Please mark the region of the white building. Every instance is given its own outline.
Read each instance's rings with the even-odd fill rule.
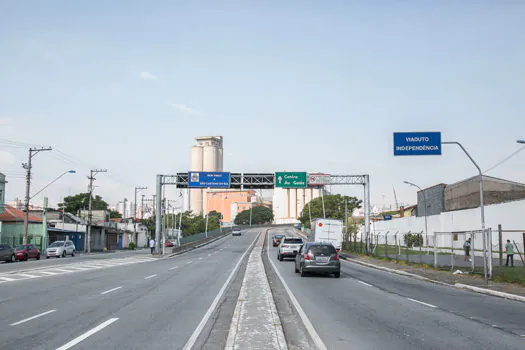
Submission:
[[[223,171],[223,136],[204,136],[202,137],[196,137],[197,144],[191,148],[191,158],[190,171],[219,172]],[[204,195],[205,189],[189,189],[189,208],[196,214],[202,215],[206,208],[205,207]]]
[[[275,224],[297,223],[301,212],[307,203],[313,199],[321,196],[321,189],[316,188],[296,189],[275,188],[273,194],[273,211]]]

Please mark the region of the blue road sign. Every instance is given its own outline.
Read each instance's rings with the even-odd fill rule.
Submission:
[[[386,214],[384,215],[383,216],[383,220],[388,221],[388,220],[392,220],[392,215]]]
[[[394,134],[394,156],[404,156],[427,155],[441,155],[441,132],[398,132]]]
[[[230,172],[188,172],[188,187],[193,188],[230,188]]]

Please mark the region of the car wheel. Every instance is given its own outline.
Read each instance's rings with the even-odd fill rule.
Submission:
[[[24,261],[28,261],[28,255],[26,255],[28,254],[24,255]]]
[[[302,266],[300,268],[300,273],[301,277],[305,277],[306,276],[306,272],[304,270]]]
[[[66,251],[64,250],[62,254],[62,257],[65,258],[66,256]]]
[[[10,261],[14,263],[15,261],[16,263],[16,256],[14,254],[11,256],[11,260]]]
[[[36,260],[40,260],[40,254],[37,254],[36,259]]]
[[[283,261],[283,257],[280,253],[278,256],[278,260],[281,261]]]
[[[46,255],[46,259],[49,259],[51,257],[47,256]]]
[[[71,256],[74,257],[75,255],[75,250],[73,250]]]
[[[334,274],[335,278],[340,278],[340,272],[335,272]]]
[[[299,271],[294,263],[294,267],[295,273],[299,273]]]

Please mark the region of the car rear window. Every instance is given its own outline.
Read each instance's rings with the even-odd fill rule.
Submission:
[[[301,244],[303,243],[302,239],[298,238],[285,238],[284,241],[284,243],[297,244]]]
[[[309,252],[315,255],[318,254],[322,254],[326,255],[330,254],[334,254],[336,253],[336,249],[331,245],[314,245],[310,247]]]

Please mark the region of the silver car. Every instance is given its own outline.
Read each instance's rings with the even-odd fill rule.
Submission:
[[[299,250],[303,244],[303,240],[301,238],[289,237],[283,237],[279,245],[278,254],[277,259],[282,262],[284,258],[294,258],[298,254]]]
[[[15,262],[16,260],[15,251],[16,250],[9,245],[5,244],[0,244],[0,261],[11,262]]]
[[[50,244],[46,250],[46,258],[48,259],[51,257],[55,257],[59,258],[62,257],[66,257],[66,255],[70,255],[74,258],[76,250],[75,246],[72,241],[56,241],[51,244]]]
[[[232,231],[232,236],[241,236],[241,229],[239,228],[233,228]]]
[[[340,278],[340,262],[338,254],[334,246],[328,243],[314,242],[307,242],[300,249],[295,261],[295,272],[300,273],[303,278],[308,272],[334,274],[335,278]]]

